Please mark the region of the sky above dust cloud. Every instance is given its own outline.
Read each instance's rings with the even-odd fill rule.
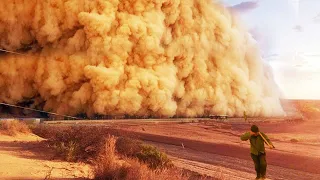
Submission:
[[[320,85],[318,81],[320,78],[320,0],[251,0],[222,0],[226,5],[232,7],[241,14],[241,18],[245,23],[259,43],[264,59],[269,62],[273,69],[276,81],[286,98],[301,99],[320,99]]]

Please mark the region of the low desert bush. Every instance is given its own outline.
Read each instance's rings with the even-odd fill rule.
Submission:
[[[95,127],[82,127],[78,126],[66,127],[57,127],[59,128],[51,127],[40,126],[33,129],[33,132],[39,136],[47,139],[49,146],[53,148],[56,152],[58,156],[65,160],[74,162],[77,161],[90,161],[96,157],[104,143],[104,140],[107,135],[103,130]]]
[[[129,157],[133,158],[137,158],[140,162],[147,164],[149,168],[154,169],[162,169],[167,168],[172,166],[172,163],[165,153],[160,152],[156,147],[149,145],[145,144],[141,141],[125,137],[119,137],[116,143],[116,149],[119,154]]]
[[[116,149],[118,153],[129,157],[130,156],[137,156],[137,155],[140,151],[141,153],[142,147],[143,142],[135,139],[133,139],[126,137],[119,137],[116,142]]]
[[[56,133],[60,133],[67,129],[66,127],[60,127],[56,128],[51,126],[40,124],[39,125],[31,127],[32,132],[37,135],[45,139],[49,139],[53,138],[58,134]]]
[[[122,159],[119,159],[116,153],[116,140],[113,136],[109,136],[106,141],[105,149],[100,154],[95,162],[94,170],[95,174],[95,179],[100,180],[116,180],[120,179],[127,180],[155,180],[162,179],[166,180],[173,179],[177,180],[188,179],[187,175],[184,175],[179,171],[175,169],[164,169],[157,171],[149,168],[146,164],[142,163],[136,158],[132,158],[127,157]],[[122,139],[123,141],[129,139]]]
[[[127,137],[115,137],[110,135],[106,128],[100,127],[86,127],[82,126],[68,127],[40,126],[32,129],[34,133],[44,138],[47,138],[49,146],[55,150],[58,156],[68,161],[81,161],[90,162],[94,168],[95,179],[114,180],[156,180],[160,179],[169,180],[173,179],[177,180],[188,179],[189,174],[173,167],[171,162],[167,155],[159,151],[156,147],[146,144],[139,140],[132,139]]]
[[[141,151],[137,154],[137,158],[142,162],[146,163],[150,169],[162,169],[170,167],[174,166],[173,165],[171,161],[167,156],[166,154],[161,152],[155,147],[150,145],[144,145],[146,144],[142,145]]]
[[[63,158],[65,160],[71,162],[77,161],[78,160],[80,155],[79,152],[79,145],[75,142],[70,141],[69,143],[60,142],[56,142],[52,144],[53,149],[54,149],[58,156]]]
[[[29,127],[23,122],[22,121],[14,120],[3,120],[1,121],[0,122],[0,132],[3,134],[9,135],[13,136],[19,133],[29,133],[30,131]]]
[[[109,136],[107,132],[101,128],[91,127],[75,127],[61,128],[56,128],[38,127],[37,129],[33,129],[34,133],[40,136],[48,139],[49,146],[53,148],[56,152],[58,156],[67,161],[75,162],[76,161],[89,161],[96,158],[103,149],[105,142],[106,137]],[[147,164],[149,168],[156,169],[161,169],[172,166],[172,164],[170,160],[165,153],[160,152],[156,147],[145,144],[141,141],[125,137],[119,137],[115,142],[115,149],[118,153],[120,155],[124,157],[137,158],[141,162]]]
[[[123,179],[125,168],[120,165],[121,164],[116,162],[115,145],[116,140],[113,136],[109,136],[106,140],[104,147],[100,152],[95,162],[95,166],[94,170],[95,174],[95,179],[106,179],[104,180],[113,179]]]

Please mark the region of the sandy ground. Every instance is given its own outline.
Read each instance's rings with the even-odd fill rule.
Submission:
[[[11,179],[13,180],[17,179],[22,180],[49,179],[83,179],[91,176],[90,174],[91,170],[89,166],[85,164],[64,162],[52,160],[54,156],[52,152],[41,142],[44,140],[37,136],[31,134],[27,135],[23,134],[13,137],[0,134],[0,179],[3,180]]]
[[[78,123],[69,123],[60,122],[49,126],[79,125],[80,126],[101,126],[108,129],[105,131],[117,135],[125,135],[141,139],[158,147],[169,155],[177,167],[183,168],[209,176],[215,179],[228,179],[232,180],[245,179],[254,179],[255,175],[253,164],[249,152],[249,142],[244,142],[240,141],[239,136],[250,128],[251,123],[222,122],[210,121],[200,122],[196,121],[176,122],[174,123],[154,121],[149,122],[139,121],[105,121],[105,123],[95,123],[91,121]],[[266,133],[277,148],[273,150],[267,149],[268,173],[268,179],[314,180],[320,179],[320,174],[319,170],[320,164],[320,121],[312,121],[297,122],[293,121],[287,122],[263,122],[257,123],[261,131]],[[49,176],[54,179],[66,179],[88,177],[90,176],[90,167],[83,164],[79,164],[55,161],[51,160],[53,156],[43,144],[38,136],[18,136],[13,138],[8,136],[0,136],[0,179],[44,179]]]
[[[234,123],[216,122],[194,123],[161,123],[157,122],[151,123],[127,123],[107,125],[110,131],[115,129],[123,131],[122,133],[131,136],[139,138],[154,144],[164,150],[174,159],[174,163],[179,167],[185,168],[191,170],[220,179],[253,179],[255,174],[249,152],[249,142],[240,141],[239,136],[243,133],[248,130],[251,124],[247,123]],[[320,127],[320,121],[306,121],[302,122],[267,122],[255,123],[260,126],[260,130],[268,135],[276,147],[276,149],[272,150],[267,149],[268,175],[269,179],[292,179],[301,180],[320,179],[320,174],[319,170],[320,164],[320,133],[318,130]]]

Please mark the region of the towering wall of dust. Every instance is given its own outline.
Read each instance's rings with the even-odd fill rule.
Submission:
[[[0,0],[0,48],[8,50],[16,50],[35,42],[42,50],[30,51],[25,55],[0,55],[0,102],[17,103],[30,99],[35,99],[34,106],[41,106],[45,110],[72,115],[85,112],[89,115],[98,114],[107,114],[114,115],[123,114],[143,116],[147,115],[166,116],[182,115],[191,117],[206,114],[227,114],[231,116],[243,116],[243,111],[252,116],[266,116],[279,115],[283,113],[278,94],[270,69],[262,61],[255,43],[247,32],[239,26],[234,18],[227,10],[210,0],[51,0],[47,1],[29,0]]]

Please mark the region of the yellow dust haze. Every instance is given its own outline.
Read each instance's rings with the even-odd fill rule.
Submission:
[[[276,116],[284,114],[280,103],[278,88],[274,82],[271,69],[262,60],[255,42],[229,11],[218,3],[210,0],[0,0],[0,49],[16,51],[33,43],[37,48],[27,51],[24,55],[0,54],[0,102],[15,104],[31,99],[35,100],[32,107],[40,107],[45,110],[63,114],[74,115],[85,113],[89,116],[96,114],[110,115],[153,116],[169,117],[176,116],[196,117],[211,114],[225,114],[231,116],[243,116],[244,111],[250,116]]]

